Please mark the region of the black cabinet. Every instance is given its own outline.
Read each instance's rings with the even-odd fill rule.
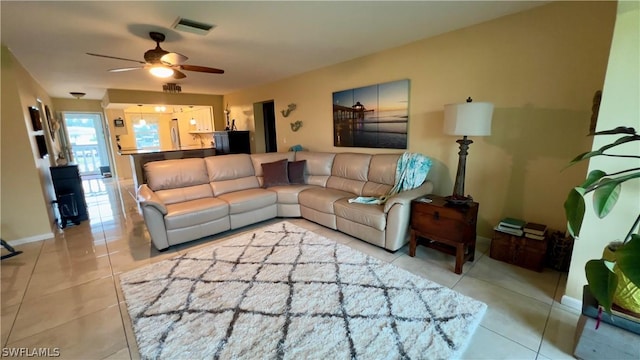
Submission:
[[[82,221],[88,220],[88,216],[87,209],[82,182],[77,165],[67,165],[63,166],[50,167],[51,176],[56,196],[56,201],[60,215],[60,225],[63,229],[69,221],[78,224]]]
[[[216,154],[220,155],[227,154],[237,154],[241,153],[250,154],[250,131],[219,131],[214,133],[214,138],[216,150]]]

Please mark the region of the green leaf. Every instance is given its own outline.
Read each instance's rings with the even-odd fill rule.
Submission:
[[[638,141],[640,140],[640,136],[636,135],[631,135],[629,136],[625,136],[618,139],[614,142],[603,146],[599,149],[596,151],[603,153],[604,153],[604,151],[619,145],[627,143],[633,141]]]
[[[594,192],[593,199],[593,204],[594,210],[597,216],[601,219],[608,215],[615,205],[619,197],[621,189],[621,183],[614,181],[607,181],[598,186]]]
[[[586,189],[607,175],[604,171],[598,170],[592,170],[588,175],[584,182],[579,186]]]
[[[570,234],[574,237],[578,237],[579,235],[583,219],[585,212],[585,204],[583,196],[584,192],[584,188],[576,187],[570,191],[566,200],[564,204],[565,213],[567,218],[568,223],[568,227]]]
[[[619,134],[623,133],[626,134],[636,134],[636,133],[635,129],[631,127],[626,127],[620,126],[613,129],[596,132],[592,135]]]
[[[640,141],[640,135],[636,135],[634,128],[626,128],[620,127],[613,130],[605,131],[596,133],[595,135],[610,134],[625,133],[629,133],[625,131],[614,132],[615,130],[622,129],[631,129],[633,135],[625,136],[621,137],[612,143],[603,146],[596,150],[585,152],[577,156],[568,163],[567,168],[581,161],[592,158],[592,157],[605,155],[605,151],[612,148],[629,142],[636,141]]]
[[[636,178],[640,178],[640,171],[637,171],[623,176],[602,180],[605,181],[614,181],[618,183],[622,183],[628,180]],[[630,170],[626,170],[623,172],[627,172],[635,169],[628,169]]]
[[[585,271],[590,290],[601,306],[611,315],[611,309],[613,298],[618,282],[617,276],[607,267],[603,258],[598,260],[589,260],[585,266]]]
[[[602,178],[597,181],[592,183],[588,187],[580,186],[585,188],[585,194],[595,190],[600,187],[612,183],[616,184],[621,184],[629,180],[636,178],[640,178],[640,171],[637,171],[637,169],[628,169],[617,173],[618,175],[605,175],[611,177]],[[633,171],[632,173],[625,175],[620,176],[621,173],[629,172]],[[583,184],[586,184],[590,181],[588,177]],[[594,173],[600,170],[595,170],[591,172]]]
[[[636,234],[633,234],[630,241],[626,243],[616,251],[617,265],[627,278],[637,286],[640,287],[640,235]]]
[[[576,163],[589,158],[602,154],[602,152],[598,150],[594,151],[592,151],[583,153],[577,156],[573,159],[572,159],[567,167],[568,167]]]

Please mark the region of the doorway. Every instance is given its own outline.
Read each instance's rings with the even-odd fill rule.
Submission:
[[[63,115],[72,155],[75,163],[78,164],[80,175],[102,175],[111,174],[110,165],[102,117],[101,113],[86,113],[64,112]]]
[[[276,131],[275,114],[275,110],[274,101],[268,101],[262,103],[263,116],[265,136],[265,150],[267,153],[272,152],[277,152],[277,142]]]

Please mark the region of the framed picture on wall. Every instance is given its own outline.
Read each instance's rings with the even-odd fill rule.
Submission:
[[[48,153],[45,137],[44,135],[36,135],[35,137],[39,152],[40,158],[44,158]]]
[[[29,111],[33,128],[34,131],[38,131],[42,130],[42,124],[39,110],[38,108],[34,106],[29,106]]]
[[[50,110],[48,106],[49,105],[45,105],[45,114],[50,134],[52,141],[55,141],[55,134],[57,130],[57,125],[55,121],[56,120],[52,118]]]
[[[356,147],[406,149],[407,143],[409,112],[409,79],[395,81],[335,92],[333,94],[334,147]]]

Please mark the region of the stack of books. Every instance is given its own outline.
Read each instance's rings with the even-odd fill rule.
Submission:
[[[523,229],[526,223],[524,220],[522,220],[508,217],[501,220],[500,222],[494,229],[498,231],[518,236],[522,236],[524,232]]]
[[[547,225],[529,222],[524,225],[523,231],[525,237],[537,240],[544,240],[547,228]]]

